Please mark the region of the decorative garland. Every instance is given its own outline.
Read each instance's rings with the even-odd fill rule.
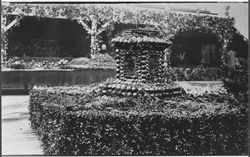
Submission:
[[[159,11],[155,11],[144,9],[126,8],[113,7],[105,5],[75,4],[52,4],[54,5],[46,4],[35,4],[7,3],[3,3],[2,8],[2,19],[6,18],[8,14],[14,14],[20,17],[27,16],[33,16],[51,18],[65,18],[75,20],[82,25],[85,30],[91,35],[91,54],[93,55],[99,53],[100,49],[98,43],[98,36],[104,31],[113,31],[115,22],[116,23],[145,24],[151,26],[152,26],[161,31],[165,39],[173,39],[176,33],[186,31],[197,31],[209,34],[215,35],[219,41],[223,42],[222,49],[222,60],[225,65],[227,61],[227,56],[228,46],[231,41],[234,34],[240,34],[233,26],[235,22],[233,18],[223,18],[219,17],[211,16],[184,14],[179,14],[165,10]],[[6,39],[5,38],[6,33],[2,33],[2,39]],[[7,40],[4,47],[2,46],[4,50],[6,50]],[[91,21],[91,25],[89,24]],[[5,41],[1,42],[4,43]]]

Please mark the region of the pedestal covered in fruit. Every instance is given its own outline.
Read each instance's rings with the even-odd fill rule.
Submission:
[[[130,96],[147,95],[159,97],[166,96],[172,96],[181,94],[182,89],[177,87],[173,84],[169,84],[165,82],[164,75],[164,50],[171,45],[171,41],[165,41],[161,36],[159,32],[150,30],[140,29],[130,29],[122,32],[119,36],[115,37],[112,41],[114,45],[115,50],[117,67],[116,72],[116,80],[112,82],[108,83],[102,85],[103,93],[111,93],[121,95]]]

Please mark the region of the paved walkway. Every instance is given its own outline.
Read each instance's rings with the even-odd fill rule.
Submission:
[[[25,95],[26,96],[2,96],[2,155],[43,155],[42,150],[40,144],[41,144],[38,138],[30,127],[30,121],[28,121],[29,114],[28,111],[29,96]]]

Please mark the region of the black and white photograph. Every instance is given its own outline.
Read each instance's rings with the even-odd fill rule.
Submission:
[[[249,143],[248,126],[249,92],[248,88],[249,70],[248,66],[249,62],[249,18],[248,1],[148,1],[13,1],[1,1],[1,139],[2,155],[42,156],[46,155],[53,156],[150,156],[199,156],[203,155],[212,156],[248,156]]]

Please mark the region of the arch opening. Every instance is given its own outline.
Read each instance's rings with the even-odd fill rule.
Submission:
[[[39,57],[88,57],[90,53],[90,39],[86,31],[82,27],[82,26],[75,21],[64,19],[42,18],[39,19],[32,16],[28,16],[23,18],[20,22],[20,26],[13,28],[8,35],[8,48],[7,52],[9,56],[15,56],[22,57],[22,56]],[[14,18],[13,16],[9,16],[8,19]]]
[[[185,32],[180,32],[175,35],[172,46],[170,47],[171,53],[170,60],[171,66],[196,66],[200,65],[213,66],[219,66],[221,63],[220,59],[221,57],[221,47],[222,43],[218,41],[217,37],[215,35],[211,34],[207,34],[195,31],[187,31]]]

